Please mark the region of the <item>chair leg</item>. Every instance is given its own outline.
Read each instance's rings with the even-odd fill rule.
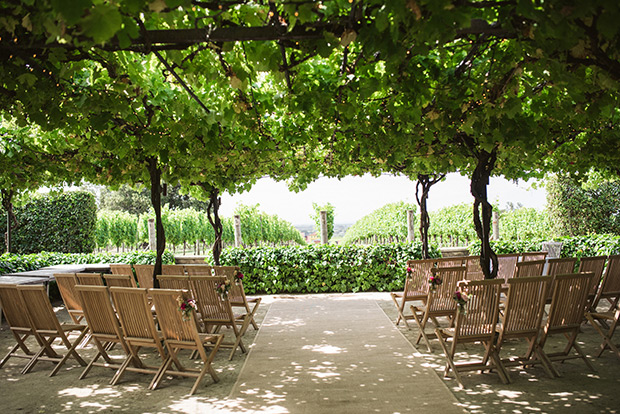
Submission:
[[[435,334],[439,340],[440,345],[443,350],[446,357],[446,369],[443,376],[447,377],[450,369],[452,369],[458,384],[459,384],[460,388],[464,388],[464,386],[461,377],[453,360],[454,353],[455,349],[455,343],[451,348],[453,352],[449,352],[447,342],[444,342],[444,332],[439,328],[435,328]]]
[[[418,337],[416,341],[416,345],[420,344],[419,343],[421,338],[424,338],[425,342],[426,342],[429,353],[433,352],[431,347],[430,342],[425,332],[425,328],[428,318],[424,316],[420,320],[417,307],[411,306],[412,313],[417,324],[419,329]]]

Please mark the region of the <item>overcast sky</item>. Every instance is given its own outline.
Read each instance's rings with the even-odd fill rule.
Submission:
[[[232,216],[237,204],[251,205],[258,204],[261,211],[277,215],[295,225],[311,224],[312,203],[325,204],[329,202],[335,206],[335,224],[351,224],[373,211],[388,203],[403,201],[415,203],[415,183],[404,177],[398,177],[385,175],[377,178],[369,176],[349,177],[341,180],[326,178],[322,178],[309,185],[305,191],[299,193],[289,192],[285,183],[279,183],[267,178],[259,180],[250,191],[232,196],[225,193],[222,197],[221,215],[228,217]],[[533,181],[515,183],[499,178],[492,178],[488,191],[489,200],[503,209],[509,201],[514,204],[521,203],[524,207],[544,208],[546,204],[546,189],[531,189]],[[446,180],[432,187],[429,195],[428,206],[430,211],[461,203],[474,203],[469,188],[470,180],[457,174],[450,174]]]

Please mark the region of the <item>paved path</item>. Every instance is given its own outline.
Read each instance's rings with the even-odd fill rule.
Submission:
[[[350,295],[335,295],[302,297],[274,302],[267,314],[247,361],[232,392],[229,408],[236,406],[242,412],[279,413],[413,413],[421,412],[463,413],[455,398],[433,370],[424,366],[424,359],[415,356],[416,351],[394,326],[374,300],[356,298]]]

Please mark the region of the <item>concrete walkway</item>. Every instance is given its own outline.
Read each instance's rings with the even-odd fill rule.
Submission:
[[[425,367],[424,359],[416,355],[416,351],[381,310],[374,300],[351,295],[294,297],[275,302],[267,314],[246,363],[228,401],[243,412],[278,413],[413,413],[420,412],[463,413],[456,399],[432,369]]]

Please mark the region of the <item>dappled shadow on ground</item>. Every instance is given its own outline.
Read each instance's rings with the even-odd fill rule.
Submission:
[[[491,372],[481,373],[474,371],[462,374],[465,389],[460,389],[452,374],[447,378],[443,377],[446,360],[437,339],[431,341],[433,352],[429,353],[426,346],[422,341],[416,348],[426,365],[433,368],[458,399],[462,407],[472,413],[574,412],[579,413],[611,413],[620,412],[620,377],[617,373],[620,369],[620,360],[608,350],[599,358],[593,358],[600,345],[601,341],[600,337],[590,325],[584,325],[577,341],[596,369],[596,373],[590,372],[582,360],[576,359],[560,363],[554,363],[560,374],[560,378],[549,378],[540,365],[524,369],[520,366],[509,368],[512,384],[502,384],[497,374]],[[458,361],[479,360],[484,349],[476,343],[456,348],[462,353],[457,354]],[[523,355],[526,349],[525,342],[516,340],[505,343],[502,349],[502,357]],[[561,335],[549,340],[545,347],[545,352],[555,352],[563,350],[566,343],[565,338]],[[397,312],[392,301],[383,300],[378,302],[391,320],[396,322]],[[406,329],[401,323],[399,329],[414,345],[418,335],[418,330],[414,322],[410,322],[410,330]]]
[[[133,413],[137,412],[178,413],[196,412],[197,407],[210,408],[206,412],[217,412],[217,406],[228,397],[247,355],[237,351],[232,362],[227,360],[228,353],[226,349],[217,354],[213,366],[221,380],[215,384],[208,374],[194,396],[187,396],[196,378],[166,377],[157,390],[147,390],[153,375],[133,372],[126,372],[118,385],[112,387],[109,383],[115,370],[95,366],[84,380],[77,379],[84,369],[71,358],[55,377],[47,377],[53,367],[52,363],[41,361],[29,374],[21,375],[20,371],[28,361],[24,359],[11,358],[0,371],[0,393],[2,397],[2,412],[49,413],[75,412],[82,413],[121,412]],[[0,334],[0,353],[3,357],[15,342],[4,320]],[[147,348],[140,353],[147,364],[157,366],[161,363],[157,355]],[[95,354],[95,348],[92,343],[77,351],[88,362]],[[55,310],[61,321],[70,321],[61,304],[55,304]],[[246,345],[252,344],[257,331],[250,327],[244,337]],[[270,301],[258,308],[257,321],[261,323]],[[183,362],[190,366],[189,353],[185,351]],[[36,343],[29,339],[28,343],[33,344],[32,349],[37,349]],[[112,355],[121,356],[121,351],[112,351]],[[225,330],[226,336],[230,338],[234,335]],[[62,353],[62,347],[56,347],[58,351]],[[192,363],[201,366],[198,361]]]
[[[441,390],[449,390],[457,399],[448,403],[449,409],[461,408],[471,413],[521,413],[552,412],[607,413],[620,412],[620,360],[610,352],[605,352],[601,358],[590,358],[598,372],[590,373],[582,360],[573,360],[557,365],[562,378],[550,379],[539,366],[526,369],[514,367],[509,370],[513,383],[504,386],[496,373],[463,373],[464,389],[460,389],[453,377],[443,378],[445,359],[436,340],[432,341],[433,353],[428,353],[425,345],[406,349],[390,345],[392,335],[402,335],[411,342],[415,342],[417,331],[415,326],[408,330],[401,326],[397,332],[390,329],[398,314],[387,293],[372,296],[388,317],[361,337],[345,339],[353,334],[353,328],[345,324],[321,330],[314,336],[302,334],[309,322],[303,317],[272,318],[269,323],[272,333],[264,339],[274,344],[290,333],[297,332],[295,338],[303,357],[292,358],[283,351],[268,358],[265,367],[252,374],[265,380],[259,388],[240,383],[235,391],[234,386],[246,357],[237,352],[232,362],[227,361],[227,352],[220,352],[213,363],[221,382],[214,384],[207,375],[195,396],[188,397],[194,378],[167,377],[156,391],[147,390],[151,375],[130,372],[114,387],[108,384],[113,374],[112,370],[95,367],[84,380],[78,380],[83,368],[71,361],[53,378],[47,377],[53,365],[42,361],[27,375],[19,374],[26,361],[12,358],[0,371],[0,390],[3,412],[48,413],[78,412],[83,413],[119,412],[172,413],[206,412],[211,413],[315,413],[314,407],[321,406],[325,412],[345,413],[355,400],[363,399],[369,405],[358,414],[369,412],[394,412],[396,407],[406,407],[399,412],[445,412],[437,407],[444,403]],[[355,305],[360,296],[345,295],[334,298],[337,304],[349,307],[360,327],[368,324],[363,308]],[[592,327],[585,325],[578,341],[588,356],[593,356],[601,340]],[[376,349],[395,357],[395,365],[378,369],[371,359]],[[0,333],[0,355],[4,355],[14,342],[5,322]],[[524,349],[524,344],[510,341],[503,349],[503,355],[519,355]],[[462,356],[480,357],[482,348],[475,344],[460,348],[466,352]],[[259,308],[258,323],[262,322],[272,300],[268,297]],[[88,359],[94,355],[94,347],[90,345],[78,352]],[[549,351],[563,347],[564,342],[555,339],[549,345]],[[248,345],[253,342],[256,332],[251,327],[244,342]],[[157,361],[155,355],[145,350],[144,354],[154,365]],[[321,314],[325,309],[309,307],[303,311]],[[279,363],[288,357],[294,362],[282,368]],[[57,307],[59,317],[68,320],[64,309]],[[398,392],[389,394],[383,391],[386,384]],[[346,380],[353,375],[359,379],[354,384]],[[354,347],[353,342],[360,342],[362,347]]]

